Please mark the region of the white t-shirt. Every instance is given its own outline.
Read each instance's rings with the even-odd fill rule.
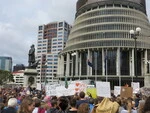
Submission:
[[[128,113],[128,111],[126,110],[122,110],[121,113]],[[137,110],[131,110],[131,113],[137,113]]]

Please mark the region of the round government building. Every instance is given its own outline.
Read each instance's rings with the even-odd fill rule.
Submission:
[[[59,53],[58,64],[58,70],[57,77],[64,81],[65,75],[69,81],[69,79],[76,80],[81,79],[79,80],[84,80],[88,79],[94,81],[109,81],[111,84],[111,86],[130,84],[132,82],[139,82],[142,87],[144,84],[144,76],[150,73],[150,24],[146,12],[146,4],[145,0],[78,0],[76,5],[76,9],[75,20],[66,44],[66,46],[63,51]]]

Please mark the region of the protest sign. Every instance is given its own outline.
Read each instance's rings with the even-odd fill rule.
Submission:
[[[35,89],[40,90],[41,90],[41,84],[39,83],[37,83],[37,88]]]
[[[121,92],[120,96],[123,97],[127,97],[125,98],[132,97],[133,93],[133,88],[131,87],[121,87]]]
[[[114,86],[114,95],[116,96],[120,95],[121,90],[121,86]]]
[[[88,88],[86,90],[86,94],[89,96],[90,93],[93,99],[94,97],[94,100],[97,96],[96,92],[96,88]]]
[[[47,97],[48,96],[56,96],[57,93],[56,88],[57,87],[61,85],[59,84],[55,84],[53,85],[46,85],[45,88]]]
[[[131,85],[133,89],[133,92],[134,94],[139,92],[140,88],[140,86],[139,82],[131,82]]]
[[[97,80],[96,84],[97,96],[105,97],[109,97],[110,98],[111,97],[110,90],[110,82],[98,82]]]

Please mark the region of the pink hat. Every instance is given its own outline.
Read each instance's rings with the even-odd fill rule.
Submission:
[[[51,100],[51,97],[49,96],[45,96],[44,98],[44,102],[47,102]]]

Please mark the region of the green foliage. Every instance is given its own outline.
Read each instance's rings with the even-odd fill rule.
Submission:
[[[14,82],[13,75],[12,76],[11,72],[3,70],[0,70],[0,85],[2,85],[6,84],[6,83],[11,81]]]

